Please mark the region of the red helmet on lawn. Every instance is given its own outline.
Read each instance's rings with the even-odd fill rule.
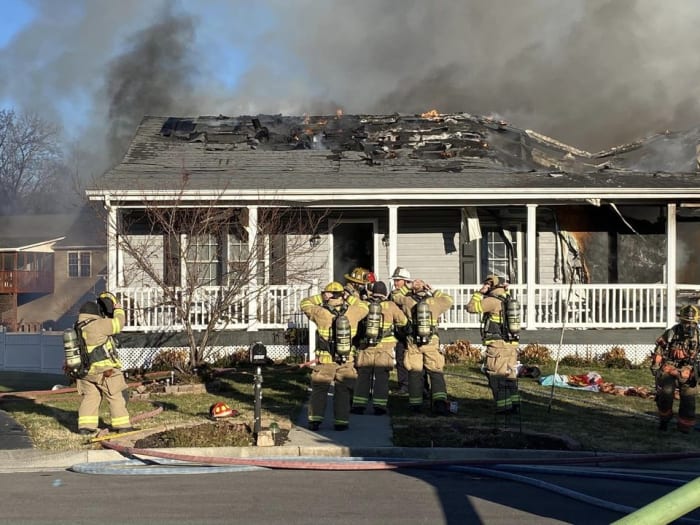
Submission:
[[[222,402],[217,402],[210,407],[210,417],[215,418],[228,417],[233,415],[233,411],[226,403]]]

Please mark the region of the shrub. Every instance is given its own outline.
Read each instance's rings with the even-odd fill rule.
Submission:
[[[592,359],[588,357],[581,356],[577,353],[573,355],[568,355],[564,357],[559,361],[561,365],[577,367],[588,366],[592,364]]]
[[[622,347],[616,346],[601,355],[595,360],[607,368],[622,368],[629,369],[633,367],[630,360],[626,358],[625,350]]]
[[[247,348],[243,348],[235,351],[227,355],[217,358],[212,364],[213,367],[218,368],[229,368],[234,367],[242,363],[250,363],[250,353]]]
[[[188,366],[190,352],[186,349],[170,349],[160,351],[154,358],[151,365],[151,370],[156,371],[171,370],[174,368],[185,370]]]
[[[523,363],[534,364],[546,364],[552,361],[551,351],[548,347],[537,343],[532,343],[524,347],[519,353],[519,358]]]
[[[470,342],[465,340],[458,340],[451,344],[445,345],[445,361],[448,363],[453,364],[465,362],[479,362],[481,359],[481,350],[477,347],[471,346]]]

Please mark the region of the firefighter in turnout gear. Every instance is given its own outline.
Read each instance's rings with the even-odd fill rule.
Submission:
[[[369,297],[371,288],[376,279],[374,273],[367,269],[360,267],[356,267],[349,274],[345,274],[344,277],[346,281],[346,284],[344,288],[347,294],[354,296],[366,301]]]
[[[388,294],[386,285],[381,281],[374,283],[368,305],[369,313],[364,320],[365,326],[365,332],[356,361],[356,367],[358,371],[358,378],[354,393],[351,412],[355,414],[363,414],[368,403],[371,389],[372,403],[375,415],[386,415],[388,399],[389,374],[394,365],[396,340],[394,329],[403,330],[408,323],[408,319],[402,310],[393,302],[387,299]]]
[[[695,413],[697,386],[698,351],[699,347],[698,321],[700,321],[700,307],[692,305],[685,305],[679,311],[679,323],[666,330],[656,341],[656,345],[652,357],[651,370],[655,377],[656,391],[656,402],[659,419],[659,430],[666,431],[672,418],[674,397],[677,388],[680,396],[677,418],[677,429],[684,433],[688,433],[695,427]]]
[[[489,275],[484,282],[481,289],[473,294],[466,307],[468,312],[482,314],[482,323],[481,332],[483,345],[486,347],[484,368],[496,405],[496,413],[519,413],[520,407],[520,399],[517,382],[517,368],[519,340],[517,334],[512,333],[508,328],[508,321],[504,306],[509,297],[506,283],[496,275]]]
[[[408,372],[404,364],[406,348],[406,337],[408,334],[397,330],[397,344],[395,349],[396,355],[396,371],[397,375],[398,389],[395,393],[402,395],[408,395]],[[410,272],[406,269],[402,267],[396,267],[391,277],[393,284],[393,288],[391,292],[391,300],[397,303],[396,298],[406,294],[399,291],[405,286],[410,287],[413,281]]]
[[[77,391],[83,397],[79,406],[78,423],[79,434],[90,435],[98,429],[99,410],[102,400],[107,399],[111,417],[111,427],[113,431],[124,432],[133,430],[126,404],[127,385],[122,370],[122,365],[117,355],[114,335],[120,333],[125,323],[125,312],[112,294],[105,292],[99,296],[97,303],[90,301],[83,304],[79,311],[77,327],[82,333],[86,345],[89,367],[85,376],[77,380]]]
[[[356,333],[358,324],[368,313],[368,305],[356,297],[347,295],[339,282],[330,282],[321,293],[304,299],[300,303],[301,309],[307,317],[317,325],[316,352],[316,364],[311,376],[312,389],[308,412],[309,428],[317,431],[324,418],[327,397],[330,385],[334,383],[334,428],[339,431],[348,429],[351,397],[357,375],[354,365],[354,355],[356,350],[352,345],[352,339]]]
[[[409,287],[407,283],[392,295],[392,299],[399,305],[404,313],[410,320],[410,329],[406,341],[404,364],[408,372],[409,406],[412,412],[419,412],[423,402],[423,374],[424,368],[430,380],[430,396],[432,411],[438,415],[449,415],[446,387],[443,370],[445,362],[444,356],[440,350],[440,342],[437,333],[438,318],[452,306],[454,300],[448,294],[432,288],[421,279],[415,279]]]

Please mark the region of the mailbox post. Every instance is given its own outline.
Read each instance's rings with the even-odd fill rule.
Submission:
[[[267,358],[267,349],[261,342],[257,342],[250,346],[250,362],[256,366],[256,371],[254,377],[254,415],[253,436],[256,441],[261,430],[261,415],[262,393],[262,384],[263,380],[262,376],[261,365],[265,363]]]

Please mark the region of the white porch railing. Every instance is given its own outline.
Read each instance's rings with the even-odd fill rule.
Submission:
[[[571,287],[567,284],[535,285],[534,304],[528,304],[526,285],[512,285],[511,290],[521,303],[522,325],[524,329],[560,328],[566,315],[566,326],[573,328],[631,328],[666,327],[667,289],[665,284],[576,284]],[[308,324],[299,308],[300,300],[316,291],[311,286],[265,286],[258,294],[246,289],[230,304],[217,323],[217,328],[254,330],[259,329],[284,329],[293,324],[300,326]],[[176,317],[176,309],[163,301],[163,292],[155,288],[121,288],[115,292],[126,310],[127,320],[125,331],[169,331],[182,329],[182,322]],[[472,294],[480,285],[466,285],[438,286],[439,289],[451,295],[454,300],[453,307],[443,315],[440,326],[444,328],[479,328],[480,316],[466,312],[466,306]],[[220,291],[217,287],[199,289],[193,299],[190,317],[194,329],[204,329],[209,321],[209,315]],[[678,288],[679,302],[695,302],[700,295],[700,286],[684,285]],[[534,326],[528,326],[528,313],[534,308]],[[684,296],[693,300],[683,300]],[[251,311],[255,303],[255,312]]]

